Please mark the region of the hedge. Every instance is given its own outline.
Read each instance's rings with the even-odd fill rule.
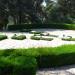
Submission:
[[[62,38],[62,40],[67,41],[75,41],[75,38]]]
[[[8,39],[7,38],[7,36],[5,35],[0,35],[0,40]]]
[[[31,32],[33,30],[29,29],[21,29],[20,32]]]
[[[49,48],[45,47],[47,48],[37,48],[23,49],[18,49],[17,52],[21,51],[19,52],[23,55],[25,55],[32,56],[36,58],[38,66],[38,68],[46,68],[57,67],[67,65],[75,64],[75,58],[74,60],[75,56],[75,45],[65,45],[60,47],[56,47],[52,48],[53,47]]]
[[[14,34],[11,38],[17,40],[22,40],[26,39],[26,36],[24,35],[18,35]]]
[[[7,52],[5,51],[5,52],[2,52],[0,53],[1,55],[0,55],[0,75],[24,75],[25,74],[25,75],[35,75],[36,74],[36,70],[37,70],[37,63],[36,63],[36,59],[34,57],[28,57],[29,56],[17,55],[13,51],[7,51]],[[6,52],[6,53],[5,53]],[[7,53],[8,52],[8,53]],[[1,53],[2,53],[2,54]]]
[[[15,30],[28,29],[36,29],[39,28],[37,29],[42,28],[49,28],[62,29],[75,29],[75,24],[71,24],[59,23],[53,23],[49,24],[28,24],[16,25],[10,25],[8,26],[8,30]]]
[[[67,65],[75,64],[75,58],[74,60],[75,56],[75,45],[65,45],[58,47],[54,47],[46,48],[48,47],[41,48],[37,48],[21,49],[16,49],[4,50],[0,50],[0,75],[20,75],[28,73],[26,74],[28,75],[35,75],[37,68],[39,69],[43,68],[47,68],[56,67]]]
[[[52,41],[54,39],[50,37],[51,38],[46,38],[41,36],[37,37],[38,36],[31,36],[31,39],[34,40],[41,40]]]

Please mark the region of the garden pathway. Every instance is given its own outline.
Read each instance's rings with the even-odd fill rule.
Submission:
[[[75,75],[75,65],[71,65],[69,66],[68,66],[56,68],[45,69],[43,70],[37,71],[36,75]]]
[[[32,34],[21,32],[0,32],[0,34],[4,34],[8,36],[8,39],[0,41],[0,49],[4,49],[17,48],[26,48],[39,47],[55,47],[60,46],[66,44],[75,44],[75,41],[62,41],[61,39],[63,36],[64,34],[66,38],[66,36],[71,36],[75,38],[75,31],[73,30],[69,30],[55,29],[37,29],[35,30],[34,28],[34,32],[35,31],[47,32],[54,35],[58,35],[57,39],[55,36],[54,39],[55,40],[50,41],[38,40],[40,41],[35,40],[31,40],[30,37],[31,35],[32,37]],[[10,38],[15,34],[19,35],[22,34],[26,35],[27,39],[23,40],[14,40]]]

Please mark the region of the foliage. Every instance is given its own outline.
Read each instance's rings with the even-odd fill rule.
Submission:
[[[31,39],[36,40],[41,40],[52,41],[54,39],[52,38],[47,38],[40,36],[39,37],[35,36],[31,36]]]
[[[15,67],[14,70],[15,71],[17,71],[14,73],[20,73],[18,72],[23,73],[26,71],[21,69],[23,68],[27,68],[28,66],[28,70],[30,67],[35,67],[34,64],[35,66],[35,59],[37,60],[37,64],[38,68],[47,68],[60,66],[67,65],[75,64],[75,60],[72,58],[75,58],[75,45],[62,45],[64,46],[56,47],[52,47],[46,48],[48,47],[40,48],[36,48],[22,49],[16,49],[4,50],[0,50],[0,67],[5,67],[3,68],[4,69],[0,68],[2,70],[0,70],[3,74],[3,71],[12,72],[11,68],[12,70],[13,68],[11,67]],[[30,69],[31,71],[30,71],[26,73],[31,73],[32,69],[32,68]]]
[[[48,4],[47,5],[45,12],[46,11],[48,15],[48,18],[46,19],[46,23],[52,23],[50,22],[59,23],[75,23],[74,20],[75,22],[74,18],[75,20],[75,15],[74,17],[75,12],[74,9],[75,11],[75,6],[74,5],[75,1],[71,0],[57,0],[57,2],[55,3],[51,2]],[[64,8],[64,6],[65,6],[65,7]]]
[[[62,40],[67,41],[75,41],[75,38],[62,38]]]
[[[7,38],[7,36],[5,35],[0,35],[0,40],[8,39]]]
[[[61,23],[52,23],[48,24],[28,24],[22,25],[16,26],[18,25],[12,25],[8,26],[8,30],[15,30],[28,29],[35,29],[44,28],[48,28],[61,29],[69,29],[74,30],[75,28],[75,24],[71,24]],[[37,33],[42,33],[40,32],[34,32]]]
[[[20,32],[31,32],[33,30],[29,29],[21,29]]]
[[[41,38],[40,37],[32,36],[31,35],[31,39],[34,40],[40,40]]]
[[[18,35],[14,34],[11,38],[17,40],[22,40],[26,39],[26,36],[24,35]]]
[[[52,41],[54,39],[52,38],[46,38],[42,37],[40,40]]]
[[[35,31],[31,31],[30,33],[35,35],[36,34],[41,34],[42,32]]]
[[[6,51],[0,51],[4,53],[2,55],[0,52],[0,74],[3,75],[21,75],[25,74],[30,75],[35,75],[37,67],[36,59],[34,57],[30,57],[21,55],[20,56],[16,54],[15,55],[15,51],[14,53],[12,49],[12,51],[10,50],[11,51],[8,50]],[[9,52],[9,53],[8,54],[8,52]],[[12,53],[14,54],[11,54]]]

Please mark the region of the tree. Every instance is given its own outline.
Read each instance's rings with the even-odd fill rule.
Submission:
[[[47,23],[51,22],[55,22],[59,23],[57,22],[62,23],[73,23],[73,22],[75,18],[74,14],[75,16],[75,0],[57,0],[57,2],[56,3],[52,2],[49,1],[51,0],[48,0],[48,3],[46,9],[48,16],[49,16],[47,20],[48,22]],[[49,4],[49,2],[50,2],[50,3]]]
[[[8,13],[6,9],[7,9],[6,4],[4,0],[0,0],[0,28],[2,31],[3,27],[3,25],[5,29],[8,22],[8,18],[7,20],[8,16]]]
[[[42,5],[43,0],[0,0],[0,23],[2,27],[1,28],[2,30],[4,24],[5,26],[5,28],[8,22],[8,17],[11,16],[13,17],[14,23],[16,25],[18,25],[19,23],[19,25],[27,23],[29,24],[30,23],[43,23],[43,18],[47,17],[46,16],[46,15],[42,9],[41,3]]]
[[[28,23],[28,21],[32,23],[35,23],[42,22],[41,17],[40,19],[41,15],[43,15],[41,4],[43,0],[8,0],[8,4],[9,12],[14,18],[15,24],[19,24]]]
[[[75,0],[58,0],[59,9],[62,13],[63,17],[67,17],[65,18],[68,19],[68,20],[73,22],[73,18],[75,18],[74,14],[75,16]]]

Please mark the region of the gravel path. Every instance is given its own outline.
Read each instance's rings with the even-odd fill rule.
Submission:
[[[70,65],[68,66],[67,66],[56,68],[45,69],[43,70],[37,71],[36,75],[75,75],[75,65]]]
[[[66,36],[64,37],[69,36],[75,37],[75,31],[73,30],[66,30],[52,29],[37,29],[35,30],[34,28],[34,32],[35,31],[47,32],[54,35],[58,35],[58,38],[54,38],[54,40],[50,41],[38,40],[40,41],[35,40],[31,40],[30,37],[31,36],[33,35],[28,33],[12,32],[1,32],[1,34],[6,34],[8,37],[8,39],[0,41],[0,49],[4,49],[17,48],[26,48],[39,47],[55,47],[60,46],[66,44],[75,44],[75,41],[62,41],[61,39],[63,36],[64,35]],[[18,34],[18,35],[22,34],[26,35],[27,39],[20,41],[22,40],[14,40],[10,38],[14,35],[12,34]]]

